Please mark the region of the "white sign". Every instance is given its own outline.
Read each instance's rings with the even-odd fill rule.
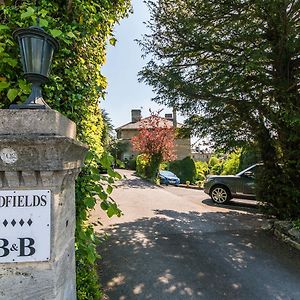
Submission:
[[[0,157],[3,161],[3,162],[7,164],[11,164],[15,163],[18,159],[18,155],[17,155],[16,151],[11,148],[3,148],[0,152]]]
[[[50,259],[50,251],[51,207],[51,190],[0,190],[0,263],[19,262],[46,261]]]

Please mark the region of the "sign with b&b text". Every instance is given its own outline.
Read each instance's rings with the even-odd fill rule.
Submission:
[[[46,261],[50,259],[50,250],[51,206],[51,190],[0,190],[0,263],[21,262],[27,262]]]

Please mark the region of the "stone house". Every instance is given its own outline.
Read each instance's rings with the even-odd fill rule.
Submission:
[[[131,122],[121,126],[116,129],[118,141],[123,145],[123,151],[121,155],[121,160],[128,160],[134,157],[139,154],[137,152],[133,151],[131,143],[131,138],[135,136],[139,133],[139,129],[141,125],[143,120],[141,116],[141,110],[137,109],[133,109],[131,112]],[[191,155],[191,143],[190,138],[176,138],[175,141],[175,152],[178,159],[182,159],[186,157]],[[178,123],[176,117],[176,113],[172,114],[165,114],[164,121],[163,123],[175,128],[179,128],[183,126],[182,124]]]
[[[209,161],[212,154],[211,152],[203,151],[192,151],[191,153],[191,157],[196,161],[208,162]]]

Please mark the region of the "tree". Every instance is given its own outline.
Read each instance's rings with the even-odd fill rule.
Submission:
[[[155,99],[158,103],[174,106],[179,110],[190,115],[188,122],[194,133],[201,135],[210,135],[217,146],[231,148],[253,142],[259,149],[261,158],[265,165],[264,180],[260,180],[258,196],[261,200],[271,201],[274,212],[281,217],[295,217],[300,215],[300,161],[300,103],[299,99],[300,53],[299,16],[300,0],[226,0],[218,1],[198,0],[155,1],[147,0],[151,13],[151,19],[148,25],[151,31],[140,43],[145,54],[151,54],[152,58],[140,74],[142,80],[153,86],[158,95]]]
[[[101,141],[104,148],[110,150],[110,146],[113,141],[113,132],[114,128],[111,120],[108,113],[103,109],[101,109],[101,113],[103,122],[103,128],[101,136]]]
[[[148,158],[148,168],[146,171],[146,175],[148,178],[155,179],[157,175],[160,163],[164,161],[169,161],[175,159],[174,146],[175,132],[173,127],[168,124],[166,119],[159,117],[158,113],[151,112],[150,117],[144,119],[141,126],[139,130],[139,134],[135,136],[131,139],[132,145],[134,150],[143,154]]]

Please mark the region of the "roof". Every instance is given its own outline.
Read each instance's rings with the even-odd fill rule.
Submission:
[[[116,131],[123,130],[136,130],[140,129],[143,124],[143,122],[149,118],[151,117],[146,117],[137,122],[130,122],[117,128],[116,127]],[[158,117],[161,119],[160,122],[162,127],[166,127],[165,126],[169,127],[173,127],[173,121],[162,117]],[[177,122],[177,128],[179,128],[183,126],[183,124]]]

